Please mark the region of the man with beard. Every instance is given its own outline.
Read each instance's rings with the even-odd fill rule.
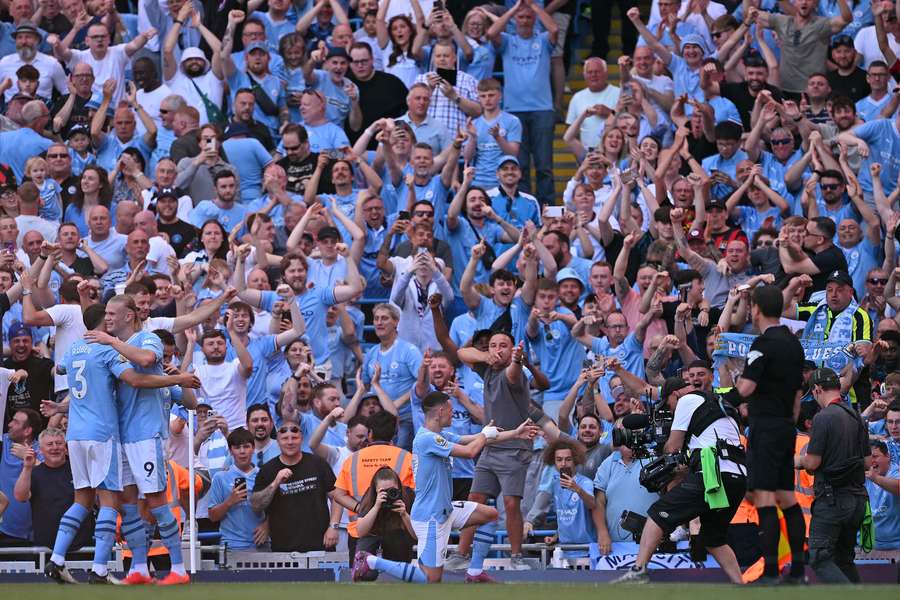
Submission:
[[[555,267],[544,264],[545,272],[553,272],[560,273],[564,270],[573,271],[581,284],[581,293],[583,293],[590,279],[591,261],[571,254],[569,237],[560,231],[554,230],[544,235],[541,241],[555,261]]]
[[[558,287],[558,297],[560,305],[566,309],[572,312],[577,321],[582,315],[582,311],[579,305],[579,301],[585,290],[585,286],[575,270],[571,268],[563,268],[556,274],[556,280]]]
[[[796,98],[803,92],[807,79],[811,74],[825,71],[829,39],[853,21],[853,15],[846,0],[838,0],[837,4],[840,14],[831,18],[815,15],[816,5],[815,0],[794,0],[794,16],[777,15],[754,8],[749,9],[746,18],[748,22],[756,21],[759,27],[775,30],[779,40],[796,40],[796,43],[785,44],[780,63],[781,85],[784,90]]]
[[[222,123],[224,119],[221,108],[224,87],[222,69],[210,68],[210,64],[202,50],[196,47],[185,48],[181,52],[179,62],[176,58],[175,50],[183,24],[176,20],[165,37],[163,48],[163,79],[172,92],[181,95],[189,105],[201,111],[203,123]],[[211,47],[218,47],[218,40],[210,36],[202,23],[198,23],[201,34],[209,41],[216,41]],[[185,2],[184,7],[191,8],[192,2]]]
[[[92,67],[84,62],[73,67],[67,83],[66,94],[58,98],[51,108],[51,115],[53,115],[52,128],[53,133],[67,133],[73,126],[81,126],[89,128],[93,110],[88,108],[88,104],[92,98],[93,93],[94,75]]]
[[[830,217],[817,217],[806,223],[806,233],[801,245],[786,239],[781,240],[779,247],[779,256],[784,272],[791,275],[802,274],[812,277],[804,298],[808,298],[810,293],[826,289],[826,279],[835,271],[847,272],[847,261],[840,249],[834,245],[833,240],[836,228]],[[837,179],[823,178],[823,181],[837,181]],[[852,291],[852,279],[850,285]]]
[[[285,156],[276,163],[286,172],[286,191],[295,194],[304,194],[306,183],[315,171],[318,160],[318,155],[310,151],[309,137],[306,130],[302,125],[291,123],[285,127],[282,133],[282,146]],[[325,191],[325,182],[320,182],[320,187]]]
[[[378,120],[384,118],[398,118],[407,111],[406,99],[407,88],[399,78],[391,74],[375,70],[371,45],[364,42],[357,42],[350,47],[350,79],[358,87],[363,116],[360,131],[365,131]],[[369,149],[375,150],[377,143],[373,136],[369,144]],[[351,132],[354,143],[360,132]]]
[[[33,352],[32,330],[16,321],[9,329],[8,335],[10,351],[10,356],[4,360],[3,366],[14,371],[23,371],[27,374],[27,378],[16,377],[16,381],[11,380],[7,394],[5,414],[11,415],[23,408],[29,408],[39,412],[42,401],[55,399],[53,379],[45,375],[53,368],[53,361]]]
[[[178,218],[186,219],[193,207],[193,202],[190,196],[182,193],[173,186],[177,175],[177,163],[166,155],[158,161],[153,169],[155,176],[152,182],[152,186],[142,190],[141,195],[142,200],[141,205],[144,209],[157,213],[157,204],[161,193],[164,189],[169,193],[175,194],[176,206]]]
[[[848,35],[839,35],[832,39],[830,48],[831,52],[831,60],[838,68],[827,72],[827,78],[834,95],[849,96],[853,102],[857,102],[868,95],[871,91],[865,70],[857,66],[857,53],[854,47],[854,39]]]
[[[9,78],[13,85],[5,92],[5,97],[8,102],[19,91],[16,82],[15,72],[24,65],[33,65],[39,73],[37,96],[46,99],[50,99],[54,90],[60,94],[66,94],[68,90],[68,85],[64,71],[58,61],[51,56],[37,50],[41,37],[37,27],[33,22],[25,20],[19,23],[12,35],[15,41],[16,51],[0,59],[0,81]]]
[[[221,170],[214,177],[214,183],[217,197],[209,200],[201,200],[189,214],[189,222],[199,229],[208,219],[215,219],[228,231],[244,219],[248,209],[240,204],[235,204],[238,194],[237,181],[234,173],[227,170]]]
[[[251,461],[254,466],[259,467],[277,456],[280,452],[278,445],[271,436],[274,428],[274,423],[268,405],[257,403],[250,405],[247,409],[247,430],[252,434],[254,445]]]
[[[232,92],[231,100],[236,109],[236,93],[243,89],[255,89],[254,96],[256,101],[254,105],[253,118],[267,126],[273,139],[280,139],[279,128],[288,121],[288,109],[285,96],[285,89],[281,81],[270,72],[270,51],[267,43],[263,41],[254,41],[245,48],[245,69],[239,69],[232,58],[233,32],[237,25],[244,20],[244,13],[240,11],[230,11],[228,21],[229,25],[223,40],[222,46],[213,58],[214,65],[219,64]]]
[[[246,424],[247,380],[251,376],[254,366],[254,361],[239,336],[234,335],[233,320],[229,319],[227,323],[235,358],[226,361],[227,341],[223,331],[217,329],[205,331],[200,339],[200,349],[205,359],[205,364],[192,365],[194,374],[200,379],[201,387],[196,391],[197,403],[208,405],[227,421],[229,431],[242,427]],[[188,342],[181,368],[187,370],[192,363],[196,341],[196,334],[191,331],[187,333]]]
[[[779,88],[768,83],[769,75],[769,67],[761,55],[757,53],[748,53],[743,58],[745,80],[740,82],[719,82],[721,96],[731,101],[736,106],[741,117],[742,125],[745,130],[751,130],[751,114],[756,101],[762,91],[768,91],[773,99],[779,102],[781,101],[781,94]]]

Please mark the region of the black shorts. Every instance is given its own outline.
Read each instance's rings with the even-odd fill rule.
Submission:
[[[685,525],[694,518],[699,517],[701,522],[700,537],[705,548],[714,548],[727,544],[727,534],[730,523],[744,497],[746,489],[745,478],[739,475],[723,472],[721,476],[729,502],[729,507],[715,510],[709,508],[704,497],[705,488],[702,474],[698,472],[690,472],[680,484],[665,494],[648,509],[648,516],[662,528],[667,535],[680,525]]]
[[[747,458],[749,471],[748,480],[748,489],[766,491],[793,490],[795,481],[794,457],[796,433],[796,428],[792,419],[780,418],[757,418],[752,421],[749,433]]]

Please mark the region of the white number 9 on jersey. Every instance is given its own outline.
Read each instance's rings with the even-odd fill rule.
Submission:
[[[72,365],[75,370],[74,376],[75,382],[75,386],[71,388],[71,394],[77,399],[81,400],[86,396],[87,390],[87,383],[83,375],[83,372],[86,365],[86,361],[81,360],[79,361],[73,361]]]

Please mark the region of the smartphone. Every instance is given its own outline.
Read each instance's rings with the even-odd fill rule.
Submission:
[[[688,283],[683,283],[678,286],[679,294],[682,302],[687,302],[688,293],[692,286],[692,282],[686,282]]]
[[[453,69],[447,69],[437,68],[436,71],[437,75],[447,82],[452,86],[455,86],[457,82],[457,70]]]
[[[409,211],[403,210],[398,212],[398,219],[402,221],[405,220],[409,220],[411,216]]]
[[[423,247],[418,247],[417,250],[417,254],[426,254],[428,251],[428,249]]]
[[[236,477],[233,484],[233,488],[236,489],[242,487],[246,487],[246,478],[242,477]]]
[[[217,148],[216,143],[216,139],[212,139],[208,142],[206,147],[208,151],[215,152]]]
[[[746,284],[742,284],[737,287],[737,291],[741,292],[748,291],[752,288],[750,286]]]
[[[11,254],[14,252],[14,248],[15,246],[13,242],[7,242],[4,244],[4,248],[6,252]]]
[[[212,409],[209,409],[207,412],[207,417],[208,419],[217,417],[216,416],[216,411]]]
[[[565,475],[570,478],[574,477],[573,476],[573,472],[571,468],[572,467],[561,467],[559,471],[561,476]]]
[[[444,1],[442,0],[435,0],[433,7],[432,12],[442,11],[446,10]]]
[[[565,206],[548,206],[546,209],[546,216],[553,218],[562,218],[565,213]]]

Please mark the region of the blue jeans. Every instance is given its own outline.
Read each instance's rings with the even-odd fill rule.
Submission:
[[[552,167],[552,152],[556,113],[551,110],[541,111],[516,112],[511,113],[520,120],[522,127],[522,139],[518,156],[522,173],[522,179],[519,185],[521,190],[531,193],[530,171],[531,163],[533,158],[537,181],[534,193],[542,206],[554,203],[555,195]]]

